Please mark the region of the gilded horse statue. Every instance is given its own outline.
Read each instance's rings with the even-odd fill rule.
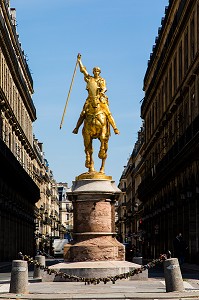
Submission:
[[[108,102],[108,98],[105,94],[106,90],[106,86],[105,81],[100,75],[101,69],[98,67],[93,68],[93,72],[94,76],[90,76],[81,61],[81,55],[78,55],[77,59],[80,67],[80,71],[84,74],[84,78],[87,84],[86,88],[88,92],[88,96],[85,103],[82,111],[78,120],[75,128],[73,131],[74,134],[77,134],[80,126],[84,123],[83,127],[82,132],[84,143],[86,158],[85,165],[88,169],[88,173],[92,173],[96,172],[94,167],[93,154],[93,148],[92,143],[93,139],[99,139],[100,143],[100,148],[98,156],[102,161],[99,173],[105,174],[105,162],[107,157],[108,143],[110,135],[110,124],[115,132],[115,134],[119,134],[119,130],[117,129],[116,125],[109,108]]]

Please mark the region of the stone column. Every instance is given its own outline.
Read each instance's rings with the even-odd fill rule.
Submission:
[[[28,292],[28,270],[27,261],[19,260],[13,260],[12,263],[11,277],[10,286],[10,293],[19,294],[27,294]]]
[[[182,276],[178,261],[178,259],[176,258],[172,258],[165,260],[163,264],[164,266],[164,271],[166,288],[166,292],[172,292],[177,291],[179,292],[184,291],[184,288]]]
[[[121,192],[116,186],[114,182],[110,180],[94,179],[85,179],[81,180],[76,180],[73,184],[72,191],[68,194],[73,203],[74,219],[74,240],[72,243],[64,245],[64,261],[93,261],[116,260],[125,260],[124,246],[116,240],[115,236],[116,236],[114,224],[115,210],[115,202]]]
[[[43,272],[44,272],[40,267],[36,267],[36,266],[35,264],[34,269],[33,278],[42,279]],[[39,255],[34,257],[36,258],[35,259],[40,265],[45,267],[46,266],[45,257],[46,256]]]

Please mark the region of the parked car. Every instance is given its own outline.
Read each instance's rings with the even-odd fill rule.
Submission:
[[[69,241],[68,239],[55,239],[53,242],[53,255],[54,257],[63,256],[64,250],[64,245],[70,242]]]

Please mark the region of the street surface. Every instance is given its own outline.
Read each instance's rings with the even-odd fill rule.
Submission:
[[[32,279],[33,275],[33,266],[29,266],[29,277],[30,281],[29,286],[29,295],[14,295],[9,293],[11,265],[0,268],[0,299],[75,299],[113,299],[117,300],[120,299],[149,299],[155,300],[164,299],[170,300],[171,299],[187,300],[192,299],[199,299],[199,273],[198,269],[192,270],[184,267],[182,270],[183,282],[184,282],[185,292],[181,293],[176,292],[166,293],[165,287],[165,283],[162,265],[149,269],[149,279],[146,281],[118,280],[115,284],[109,283],[105,284],[101,283],[97,285],[86,285],[81,282],[36,282]],[[46,265],[50,266],[58,262],[57,260],[50,260],[46,259]],[[59,260],[61,263],[63,260]]]

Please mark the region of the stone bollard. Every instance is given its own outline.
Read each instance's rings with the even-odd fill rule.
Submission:
[[[13,260],[12,263],[11,277],[10,284],[10,293],[19,294],[25,294],[29,293],[28,288],[28,268],[27,261],[19,260]]]
[[[44,271],[39,268],[41,267],[36,267],[34,264],[34,269],[33,278],[42,279],[43,272]],[[45,256],[39,255],[37,256],[35,256],[35,260],[41,265],[45,267]]]
[[[132,262],[137,264],[142,265],[143,264],[142,260],[144,259],[141,257],[133,257]]]
[[[169,258],[171,259],[167,259],[163,262],[164,268],[164,274],[165,278],[166,292],[172,292],[176,291],[180,292],[184,291],[184,287],[183,282],[181,271],[179,265],[178,259],[176,258]]]

